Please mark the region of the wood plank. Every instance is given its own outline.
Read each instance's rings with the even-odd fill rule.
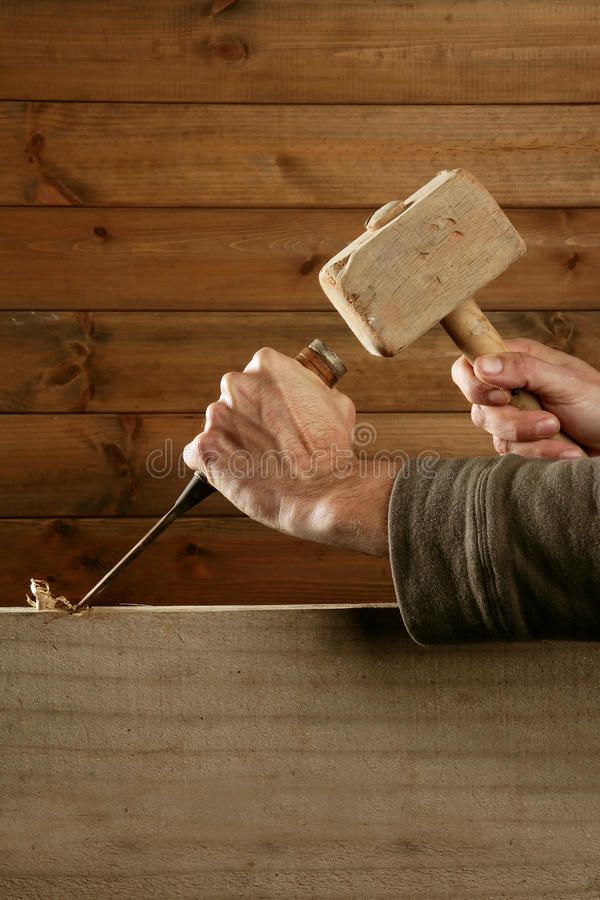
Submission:
[[[371,209],[291,210],[143,209],[4,208],[0,210],[0,308],[10,309],[297,310],[328,310],[330,305],[319,287],[317,274],[322,265],[360,232]],[[600,209],[508,209],[507,214],[527,244],[527,254],[476,296],[482,306],[493,309],[600,309]]]
[[[459,354],[455,345],[438,325],[392,360],[370,356],[361,346],[334,310],[321,313],[142,313],[0,312],[0,410],[11,412],[199,412],[219,396],[219,379],[225,371],[242,369],[260,346],[272,346],[293,356],[316,336],[326,341],[342,357],[349,371],[340,385],[362,411],[460,411],[468,406],[450,379],[450,366]],[[574,354],[600,368],[600,312],[528,312],[492,313],[491,319],[505,338],[528,337],[537,339]]]
[[[6,897],[145,898],[378,898],[510,898],[583,900],[597,894],[599,783],[597,757],[600,645],[564,643],[443,647],[428,651],[409,642],[395,610],[153,610],[97,609],[84,616],[2,611],[0,788],[4,802],[0,823],[0,889]]]
[[[25,4],[3,3],[0,19],[0,78],[5,98],[42,98],[58,100],[114,100],[397,103],[592,102],[599,100],[600,66],[600,15],[595,0],[578,0],[572,3],[503,1],[485,0],[448,4],[442,0],[422,0],[418,3],[376,2],[368,0],[261,0],[260,4],[242,2],[213,17],[210,2],[191,4],[186,0],[158,0],[112,4],[89,0],[84,4],[59,0],[39,0]]]
[[[502,205],[522,207],[596,206],[600,190],[600,105],[463,106],[217,105],[4,102],[0,104],[0,205],[168,206],[237,207],[344,207],[380,205],[394,198],[408,196],[442,169],[459,166],[473,171]]]
[[[158,516],[163,514],[185,486],[190,474],[180,458],[181,448],[203,428],[202,416],[11,415],[0,417],[0,441],[4,451],[0,477],[0,516]],[[372,414],[358,417],[356,451],[367,459],[378,452],[382,467],[387,460],[403,459],[425,453],[429,456],[469,456],[494,454],[489,438],[473,426],[467,414]],[[220,496],[212,496],[194,509],[193,515],[236,515],[237,511]]]
[[[189,518],[175,523],[97,599],[99,604],[116,604],[134,599],[144,604],[235,604],[370,603],[395,601],[388,561],[278,534],[245,518]],[[0,577],[0,595],[3,605],[19,605],[24,599],[31,576],[48,580],[54,593],[64,594],[72,602],[78,601],[153,524],[153,519],[56,519],[0,520],[0,531],[4,560]]]

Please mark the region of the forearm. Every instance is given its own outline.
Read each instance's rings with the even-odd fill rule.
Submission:
[[[500,459],[440,460],[427,476],[416,471],[396,480],[389,507],[390,556],[400,607],[409,631],[418,642],[426,644],[490,640],[577,639],[600,640],[600,549],[599,544],[600,460],[584,460],[578,463],[531,461],[512,455]]]

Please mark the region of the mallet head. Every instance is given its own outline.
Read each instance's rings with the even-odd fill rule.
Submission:
[[[376,212],[368,222],[366,231],[331,259],[321,270],[319,278],[323,290],[360,341],[372,354],[394,356],[494,279],[525,252],[525,243],[492,196],[474,176],[463,169],[442,172],[404,201],[394,201]]]

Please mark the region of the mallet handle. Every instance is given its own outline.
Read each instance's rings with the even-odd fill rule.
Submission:
[[[469,299],[461,304],[441,321],[443,327],[468,360],[473,363],[476,357],[485,354],[494,354],[507,352],[508,348],[498,332],[473,299]],[[528,391],[522,389],[514,393],[510,402],[514,407],[524,410],[539,410],[543,409],[537,397]],[[579,447],[577,443],[561,431],[552,439],[559,439]]]

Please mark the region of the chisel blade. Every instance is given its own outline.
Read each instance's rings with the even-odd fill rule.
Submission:
[[[202,474],[196,472],[173,506],[122,558],[119,562],[103,576],[100,580],[76,605],[76,610],[89,605],[91,600],[98,597],[116,577],[126,567],[175,520],[216,490],[206,480]]]

